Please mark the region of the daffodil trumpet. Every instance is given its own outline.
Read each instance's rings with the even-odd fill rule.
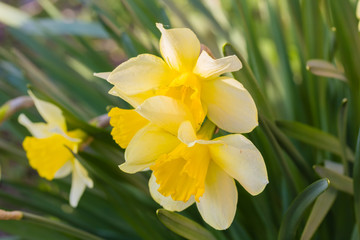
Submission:
[[[187,105],[195,120],[195,129],[198,130],[206,116],[219,127],[231,133],[244,133],[252,131],[258,125],[256,106],[251,96],[241,83],[230,77],[220,75],[230,72],[237,71],[242,67],[241,61],[234,55],[214,60],[205,50],[201,51],[201,45],[195,34],[189,29],[185,28],[165,29],[162,24],[156,24],[162,35],[160,41],[160,51],[163,59],[152,54],[142,54],[121,64],[111,72],[98,73],[94,75],[105,79],[115,86],[108,92],[125,100],[135,108],[150,97],[162,95],[174,98]]]
[[[67,130],[66,122],[61,110],[53,104],[39,99],[30,91],[28,92],[34,103],[38,111],[46,123],[32,123],[24,114],[20,114],[18,119],[19,123],[26,127],[32,135],[25,138],[23,145],[25,151],[31,167],[37,170],[38,174],[45,179],[50,180],[57,178],[62,178],[72,173],[72,182],[69,200],[71,206],[76,207],[86,187],[93,188],[93,182],[86,170],[74,156],[73,153],[77,153],[80,145],[86,136],[84,132],[78,129],[70,131]]]
[[[152,175],[149,181],[149,187],[152,197],[167,210],[176,211],[182,211],[195,202],[201,215],[206,222],[213,227],[220,230],[228,228],[232,222],[236,212],[237,198],[237,191],[234,180],[235,178],[251,195],[256,195],[262,192],[268,182],[266,167],[261,154],[251,142],[241,134],[232,134],[217,138],[211,139],[215,129],[215,125],[207,119],[196,132],[196,123],[190,111],[184,103],[176,99],[164,96],[155,96],[146,100],[133,111],[143,120],[144,126],[131,139],[125,151],[125,162],[119,168],[127,173],[134,173],[148,169],[152,170]],[[123,121],[114,125],[114,133],[123,134],[119,129],[131,129],[133,121]],[[115,140],[121,136],[114,135]]]

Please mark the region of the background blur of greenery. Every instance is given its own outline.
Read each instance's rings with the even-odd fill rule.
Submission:
[[[69,1],[65,0],[1,0],[0,5],[0,105],[16,97],[25,95],[29,84],[34,93],[42,99],[56,103],[62,108],[71,128],[81,128],[95,139],[78,157],[96,183],[94,189],[87,189],[77,209],[73,209],[67,204],[71,178],[50,182],[39,178],[36,172],[29,167],[20,143],[28,133],[17,121],[17,113],[0,125],[0,161],[2,172],[0,190],[0,209],[23,210],[46,218],[49,222],[26,219],[19,221],[0,221],[0,229],[8,239],[76,239],[84,236],[54,225],[60,222],[104,239],[182,239],[175,232],[186,238],[195,239],[322,239],[359,239],[360,221],[360,151],[357,145],[360,120],[360,41],[355,10],[357,2],[349,0],[178,0],[108,0],[104,1],[84,0]],[[234,75],[251,93],[258,105],[260,126],[247,136],[253,141],[262,153],[268,169],[270,183],[261,195],[253,197],[238,185],[239,194],[238,211],[232,226],[227,231],[217,232],[204,223],[194,206],[181,213],[187,219],[164,212],[155,213],[159,207],[150,197],[147,186],[148,173],[130,175],[120,171],[117,165],[123,162],[123,151],[111,140],[110,128],[100,129],[86,122],[107,112],[107,106],[128,107],[125,103],[107,93],[111,86],[106,81],[93,77],[92,73],[110,71],[127,59],[142,53],[158,54],[158,42],[160,33],[154,25],[158,21],[169,27],[188,27],[197,34],[201,42],[210,48],[216,57],[237,53],[245,67]],[[34,107],[23,110],[33,121],[42,121]],[[316,181],[324,176],[330,180],[330,187],[326,181]],[[307,61],[320,58],[326,62]]]

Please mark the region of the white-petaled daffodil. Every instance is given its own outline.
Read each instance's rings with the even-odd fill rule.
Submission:
[[[47,122],[35,123],[31,122],[23,113],[18,118],[19,123],[26,127],[32,135],[25,138],[23,144],[30,166],[36,170],[40,176],[49,180],[56,178],[62,178],[72,173],[72,182],[69,199],[71,207],[76,207],[86,187],[93,188],[93,182],[86,170],[74,156],[72,152],[77,153],[79,146],[85,137],[85,133],[79,129],[71,131],[67,130],[66,122],[61,110],[53,104],[39,99],[30,91],[28,93],[33,100],[36,107],[41,116]]]

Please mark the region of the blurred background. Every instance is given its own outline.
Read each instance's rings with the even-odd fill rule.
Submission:
[[[109,127],[100,128],[90,124],[93,119],[106,113],[113,106],[129,108],[125,101],[107,94],[112,86],[105,81],[92,75],[97,72],[109,72],[125,60],[143,53],[160,55],[158,45],[160,34],[154,23],[162,23],[167,27],[184,27],[192,29],[217,58],[236,53],[243,62],[244,68],[233,76],[251,92],[259,108],[260,125],[255,131],[247,135],[262,152],[268,169],[270,183],[261,195],[252,198],[239,184],[238,212],[232,226],[226,231],[216,231],[204,223],[194,206],[183,212],[183,215],[199,224],[205,235],[195,235],[194,240],[206,235],[218,239],[278,239],[284,224],[292,219],[298,223],[286,230],[300,239],[359,239],[355,209],[360,199],[353,194],[357,184],[354,163],[359,157],[355,150],[360,120],[360,44],[356,15],[356,1],[318,0],[185,0],[108,0],[104,1],[84,0],[0,0],[0,107],[0,163],[1,169],[0,208],[25,210],[55,221],[60,221],[104,239],[181,239],[181,237],[166,228],[156,214],[156,209],[161,208],[150,198],[147,186],[148,172],[131,175],[120,172],[117,165],[123,162],[123,150],[112,141]],[[82,128],[94,141],[78,156],[96,183],[93,190],[87,189],[77,209],[68,206],[69,178],[49,182],[40,178],[29,166],[21,144],[25,136],[30,134],[16,120],[21,111],[35,122],[43,121],[35,109],[28,105],[9,115],[6,107],[12,99],[26,95],[28,87],[41,98],[62,107],[70,128]],[[53,227],[29,220],[19,221],[0,221],[1,236],[6,239],[77,239],[77,237]],[[317,206],[312,200],[298,212],[290,216],[286,214],[295,198],[309,185],[322,177],[328,177],[332,183]],[[334,163],[328,168],[327,161]]]

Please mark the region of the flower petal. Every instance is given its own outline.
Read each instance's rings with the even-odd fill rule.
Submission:
[[[194,129],[190,121],[184,121],[180,126],[178,130],[178,139],[189,147],[192,147],[196,143],[197,137]]]
[[[107,80],[111,73],[112,72],[101,72],[99,73],[94,73],[93,75],[96,77],[103,78],[101,79]]]
[[[194,203],[195,201],[193,195],[187,202],[179,201],[174,201],[171,197],[171,196],[166,197],[162,195],[162,194],[158,192],[160,185],[156,183],[156,179],[154,175],[152,174],[149,181],[149,187],[150,193],[153,199],[160,205],[167,210],[172,211],[182,211]]]
[[[158,157],[163,154],[169,152],[175,148],[180,142],[176,137],[153,124],[149,124],[143,128],[139,131],[135,135],[130,142],[125,152],[125,163],[119,166],[122,171],[129,173],[135,173],[143,170],[151,166]]]
[[[119,97],[128,103],[133,107],[135,108],[145,101],[147,99],[153,96],[155,96],[155,94],[153,90],[151,90],[144,92],[132,95],[128,95],[115,86],[111,89],[110,89],[108,93],[111,95]]]
[[[263,191],[268,182],[267,170],[263,158],[261,154],[251,141],[239,134],[233,134],[215,139],[225,142],[224,144],[209,145],[210,152],[213,160],[225,171],[234,178],[252,195],[257,195]]]
[[[200,53],[200,43],[198,39],[194,33],[189,29],[185,28],[165,29],[162,24],[158,23],[156,25],[162,34],[160,41],[160,51],[164,59],[169,66],[173,69],[178,71],[181,70],[186,70],[191,71],[195,65]]]
[[[143,127],[148,124],[148,120],[147,120],[140,115],[134,110],[122,109],[116,107],[111,109],[108,115],[110,118],[110,124],[113,128],[111,134],[116,143],[120,145],[121,147],[125,149],[135,134]]]
[[[28,92],[29,96],[33,99],[35,105],[38,111],[43,118],[49,125],[53,126],[52,128],[56,126],[60,128],[62,130],[66,132],[66,126],[65,119],[60,108],[53,104],[39,99],[29,90]]]
[[[209,166],[209,167],[205,184],[205,191],[204,196],[200,197],[200,201],[196,203],[199,211],[204,221],[214,228],[218,230],[223,230],[228,228],[231,224],[235,216],[238,197],[235,183],[233,179],[216,165],[213,161]]]
[[[54,133],[50,132],[50,130],[48,124],[44,123],[34,123],[29,120],[26,115],[22,114],[20,114],[18,118],[18,122],[28,129],[28,130],[34,137],[39,138],[45,138],[50,136]]]
[[[85,168],[75,159],[74,158],[73,166],[72,179],[72,183],[70,193],[70,205],[73,207],[77,207],[79,201],[85,190],[86,186],[90,188],[94,187],[93,186],[93,182],[88,176],[88,174]]]
[[[234,55],[225,57],[218,59],[213,59],[206,51],[202,51],[198,59],[195,67],[193,71],[196,74],[206,79],[211,79],[209,78],[217,77],[224,73],[237,71],[242,68],[242,65],[239,59]]]
[[[71,173],[73,168],[73,164],[71,160],[70,160],[66,162],[55,174],[54,178],[59,179],[59,178],[63,178],[65,177]]]
[[[148,99],[142,104],[136,108],[137,112],[152,123],[168,131],[176,136],[178,132],[179,127],[182,122],[188,120],[194,124],[194,121],[192,115],[187,107],[181,102],[170,97],[162,96],[156,96]]]
[[[239,82],[234,79],[226,77],[221,77],[211,81],[203,81],[202,100],[207,107],[209,119],[221,128],[229,132],[236,133],[246,133],[251,131],[258,125],[257,112],[256,106],[250,94]]]
[[[73,155],[68,148],[72,149],[76,149],[78,144],[70,141],[62,136],[63,135],[55,134],[50,137],[40,139],[33,137],[26,137],[23,143],[23,146],[26,152],[27,157],[31,166],[38,171],[39,175],[49,180],[53,179],[57,171],[62,168],[67,161],[73,159]]]
[[[107,81],[114,85],[123,92],[127,95],[132,95],[144,92],[153,89],[157,88],[166,82],[171,80],[171,74],[169,69],[165,62],[160,58],[156,56],[148,54],[142,54],[134,58],[132,58],[116,67],[107,79]]]

